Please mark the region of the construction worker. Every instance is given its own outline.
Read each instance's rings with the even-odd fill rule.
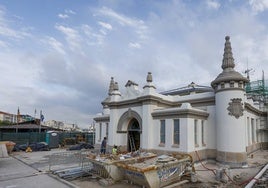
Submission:
[[[112,153],[113,155],[117,155],[117,146],[115,144],[114,147],[112,149]]]
[[[29,153],[27,152],[32,152],[32,151],[31,147],[28,146],[25,151],[25,152]]]
[[[101,148],[100,152],[101,154],[105,154],[106,152],[107,139],[105,136],[101,144]]]

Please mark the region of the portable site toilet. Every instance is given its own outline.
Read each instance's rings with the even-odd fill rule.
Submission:
[[[59,146],[59,133],[55,131],[48,131],[46,134],[46,142],[49,146],[49,148],[58,148]]]

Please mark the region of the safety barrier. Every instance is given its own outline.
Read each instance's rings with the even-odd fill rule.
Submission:
[[[81,150],[79,151],[66,151],[62,152],[54,153],[49,156],[49,171],[50,171],[73,167],[82,167],[86,168],[88,165],[92,165],[86,160],[86,156],[90,155],[88,154],[93,152],[91,151],[93,150]]]

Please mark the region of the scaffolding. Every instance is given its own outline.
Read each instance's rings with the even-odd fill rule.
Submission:
[[[260,127],[259,129],[260,133],[264,139],[261,141],[267,142],[268,140],[268,114],[268,80],[265,80],[263,75],[263,78],[260,80],[254,81],[247,83],[245,89],[248,97],[252,98],[254,102],[255,103],[259,105],[259,108],[263,113],[260,118]]]
[[[268,80],[265,80],[263,75],[263,79],[261,80],[254,81],[247,83],[245,88],[247,95],[247,96],[252,98],[255,103],[256,101],[259,105],[261,111],[267,112],[268,106]]]
[[[261,102],[263,102],[267,107],[268,97],[268,80],[266,80],[262,79],[262,80],[253,81],[246,84],[246,93],[254,98],[252,99]]]

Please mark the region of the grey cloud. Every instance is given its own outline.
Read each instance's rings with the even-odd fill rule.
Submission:
[[[260,17],[252,14],[246,6],[234,7],[227,3],[222,5],[217,12],[212,10],[208,13],[204,3],[199,3],[194,7],[188,5],[186,1],[159,1],[151,4],[151,9],[135,18],[116,8],[119,3],[110,8],[95,9],[87,15],[95,14],[94,18],[90,17],[82,23],[56,24],[54,28],[58,33],[47,36],[41,33],[38,37],[42,39],[41,50],[37,51],[31,49],[39,45],[22,39],[27,44],[19,56],[14,51],[7,53],[1,52],[0,60],[7,64],[0,64],[1,70],[14,71],[22,80],[23,84],[19,87],[16,79],[4,74],[2,75],[5,81],[9,82],[13,86],[0,93],[0,97],[5,98],[14,112],[19,105],[24,112],[33,112],[34,108],[43,110],[46,119],[63,120],[85,126],[89,124],[91,115],[101,111],[101,102],[107,95],[111,75],[119,84],[120,91],[124,91],[124,86],[129,79],[138,83],[141,89],[146,82],[147,72],[152,72],[154,83],[158,91],[168,90],[184,86],[193,81],[198,84],[207,85],[221,72],[221,65],[225,35],[230,35],[237,70],[241,72],[246,68],[246,58],[249,62],[249,67],[268,69],[267,65],[268,57],[267,51],[268,43],[266,21],[259,21]],[[4,87],[5,83],[0,81],[0,86]],[[1,108],[6,107],[2,102]],[[75,12],[77,17],[81,13]],[[28,65],[29,69],[22,69]],[[16,27],[7,27],[13,30]],[[14,56],[18,59],[10,58]]]

